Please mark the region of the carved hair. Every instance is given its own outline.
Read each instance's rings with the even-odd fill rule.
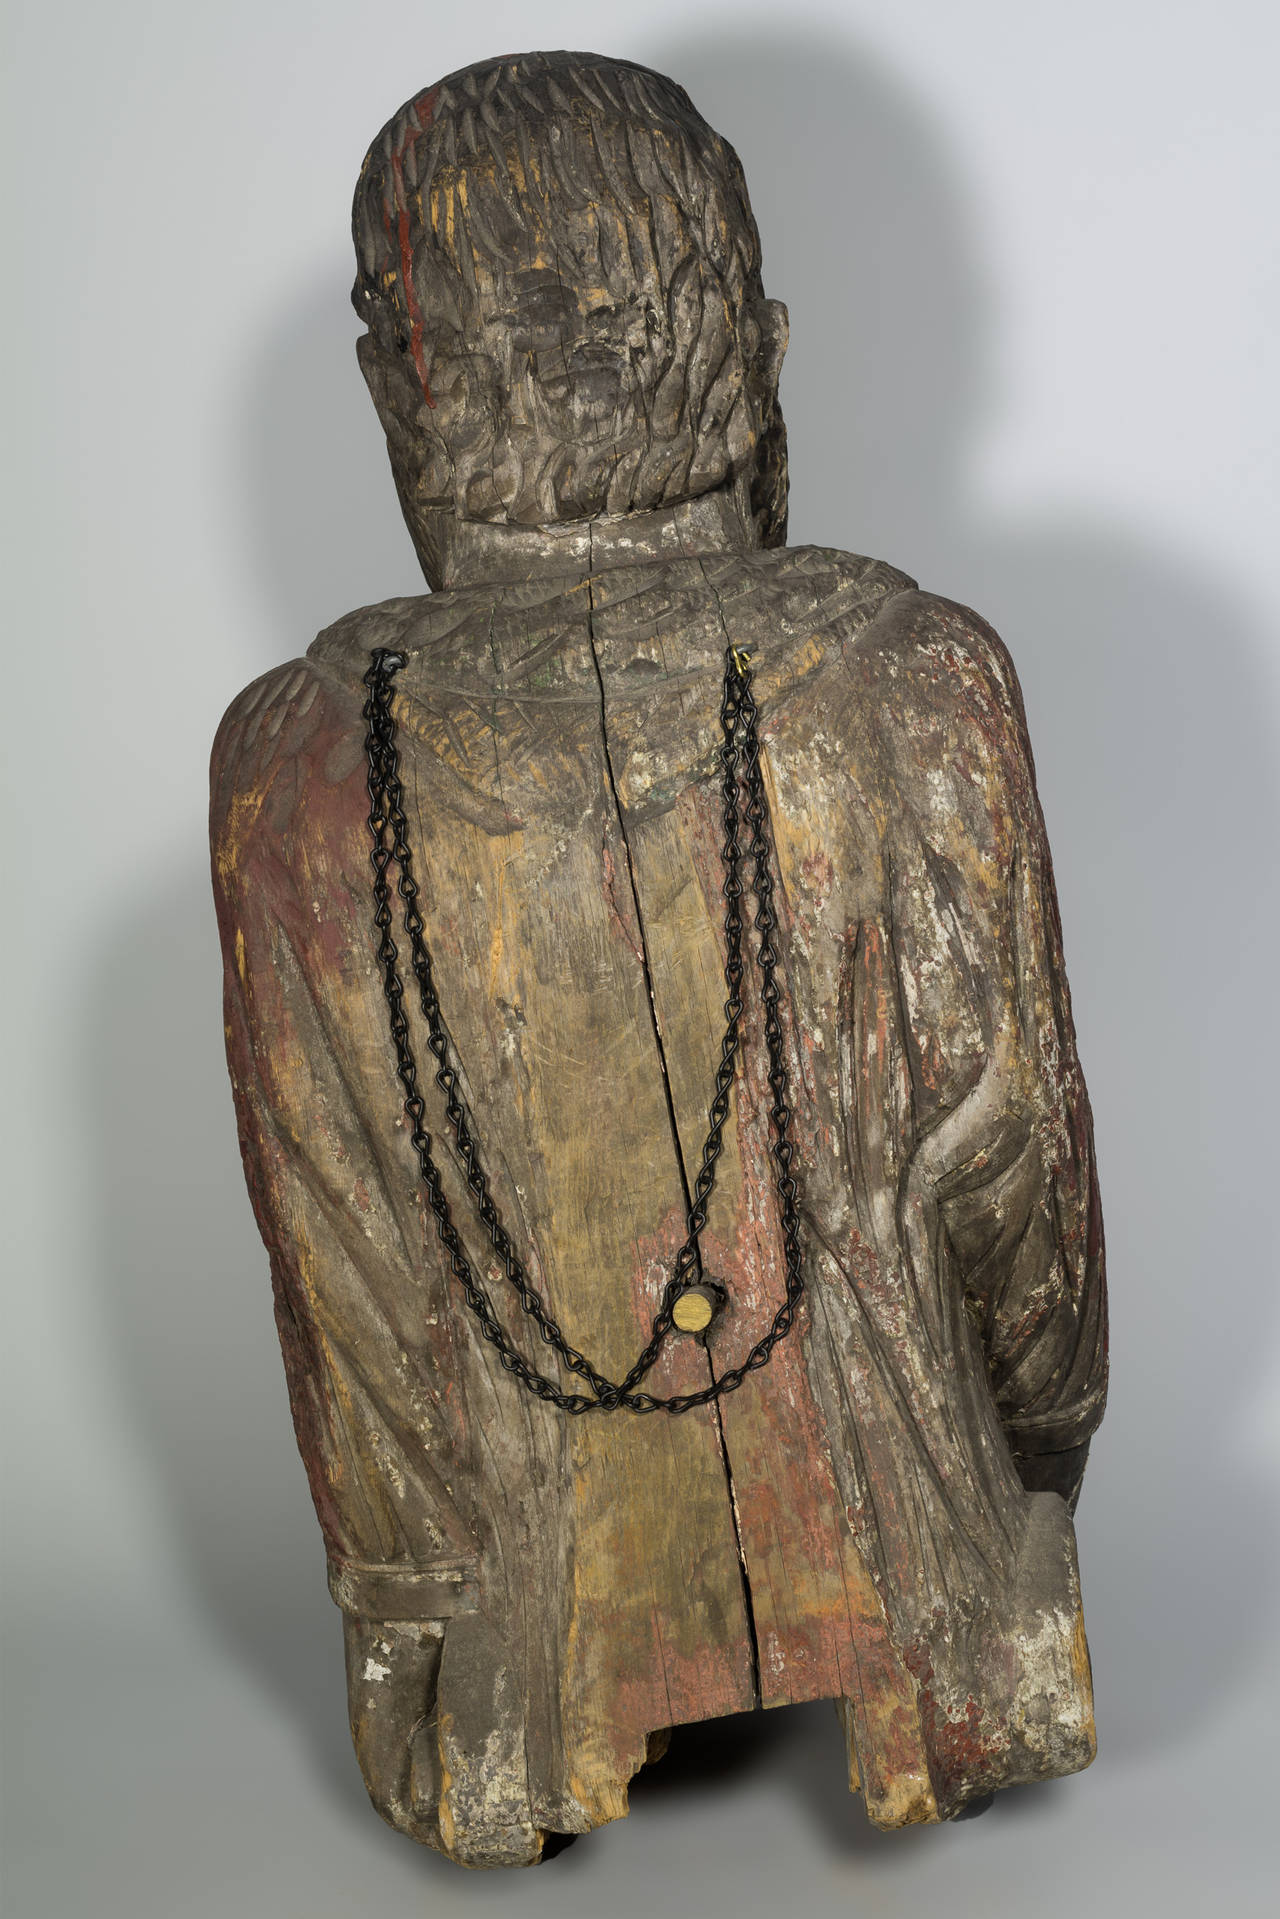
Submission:
[[[765,545],[785,536],[785,436],[772,375],[762,370],[760,247],[739,160],[672,81],[641,67],[588,54],[534,53],[482,63],[450,76],[406,104],[375,139],[362,167],[352,214],[359,273],[352,298],[372,337],[362,359],[382,415],[407,517],[441,506],[470,518],[540,522],[667,505],[743,479]],[[538,353],[539,334],[518,314],[521,286],[543,275],[554,308],[558,281],[575,291],[555,353]],[[586,285],[595,310],[584,320],[575,302]]]

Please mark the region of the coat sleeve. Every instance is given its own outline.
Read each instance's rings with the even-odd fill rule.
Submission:
[[[1029,1490],[1057,1490],[1074,1505],[1091,1435],[1103,1415],[1108,1371],[1104,1253],[1090,1111],[1076,1046],[1053,875],[1018,682],[1007,652],[989,627],[965,608],[915,592],[900,595],[891,607],[879,680],[885,785],[890,788],[887,891],[908,1088],[903,1159],[937,1241],[927,1261],[961,1297],[964,1312],[980,1336],[992,1393],[1018,1472]]]
[[[425,1256],[422,1208],[398,1124],[401,1108],[373,966],[359,700],[304,662],[255,682],[233,705],[222,723],[213,752],[211,826],[214,889],[225,964],[226,1041],[244,1169],[257,1222],[270,1257],[276,1314],[295,1426],[329,1556],[331,1590],[346,1610],[371,1617],[438,1618],[473,1604],[477,1541],[454,1494],[466,1445],[438,1260]]]

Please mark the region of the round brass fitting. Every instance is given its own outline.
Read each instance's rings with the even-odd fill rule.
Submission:
[[[700,1281],[692,1284],[682,1290],[674,1304],[672,1312],[673,1323],[679,1331],[690,1333],[705,1333],[725,1301],[725,1290],[714,1282]]]

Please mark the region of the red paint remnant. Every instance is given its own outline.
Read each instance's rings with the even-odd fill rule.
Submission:
[[[413,281],[409,221],[403,171],[403,156],[412,151],[418,139],[430,124],[438,88],[433,88],[417,97],[411,106],[419,124],[407,124],[402,144],[392,148],[391,163],[401,282],[410,329],[411,353],[427,406],[433,410],[436,404],[431,393],[425,360],[423,320]]]
[[[801,860],[800,867],[805,890],[813,896],[813,910],[819,913],[830,897],[834,884],[834,867],[829,855],[818,849]]]
[[[604,884],[604,895],[612,915],[636,959],[643,964],[644,956],[638,933],[631,918],[625,915],[619,903],[617,869],[607,837],[602,843],[601,853]],[[634,904],[628,886],[624,898],[629,902],[634,914]]]
[[[366,1184],[363,1178],[357,1177],[353,1189],[353,1196],[355,1203],[361,1212],[367,1213],[371,1206],[371,1198]]]
[[[958,1710],[948,1710],[935,1692],[935,1669],[925,1642],[919,1638],[904,1650],[905,1661],[917,1680],[919,1710],[940,1807],[948,1808],[998,1782],[1000,1757],[1008,1749],[1008,1731],[991,1722],[983,1706],[970,1693]]]
[[[945,1767],[949,1778],[956,1779],[981,1769],[989,1756],[988,1748],[981,1736],[983,1713],[981,1706],[972,1696],[967,1696],[959,1718],[945,1716],[934,1707],[933,1724],[937,1755]]]
[[[410,328],[410,344],[415,367],[428,407],[434,409],[435,403],[430,390],[425,360],[422,316],[412,278],[412,253],[409,238],[409,220],[404,198],[404,184],[400,158],[397,153],[392,160],[394,188],[396,197],[397,229],[401,279]]]
[[[948,1065],[936,1033],[930,1032],[918,1049],[918,1058],[921,1081],[930,1091],[938,1093],[943,1085]]]

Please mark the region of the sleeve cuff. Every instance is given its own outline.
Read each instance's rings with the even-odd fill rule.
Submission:
[[[448,1617],[479,1609],[478,1561],[472,1558],[445,1558],[417,1563],[398,1562],[379,1564],[329,1559],[328,1586],[335,1603],[346,1613],[370,1620],[416,1620]]]

